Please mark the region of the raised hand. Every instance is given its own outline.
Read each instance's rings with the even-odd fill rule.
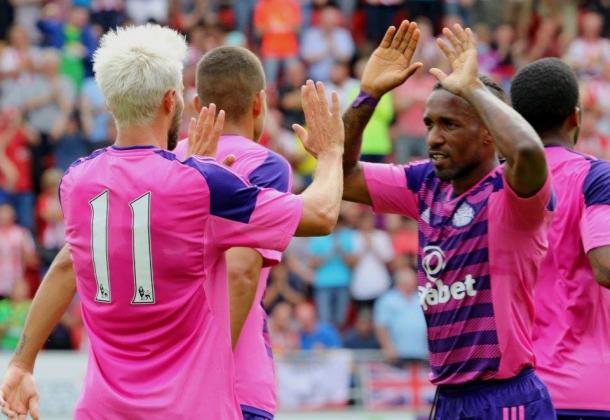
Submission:
[[[420,32],[415,22],[408,23],[405,19],[397,30],[394,26],[389,27],[381,43],[371,56],[364,69],[361,82],[362,91],[374,97],[379,98],[389,91],[402,84],[422,66],[421,62],[411,63],[420,36]]]
[[[200,112],[198,119],[192,118],[189,124],[188,131],[188,142],[187,157],[194,155],[211,157],[215,159],[218,144],[224,124],[225,114],[224,110],[220,110],[217,117],[215,104],[210,104],[209,108],[204,106]]]
[[[478,75],[478,66],[476,44],[472,31],[468,27],[465,31],[459,24],[455,24],[452,31],[448,28],[443,28],[443,33],[452,45],[450,47],[443,39],[437,39],[437,44],[447,58],[452,68],[452,72],[449,76],[437,68],[430,69],[430,73],[434,75],[440,82],[445,89],[457,95],[462,95],[466,90],[479,84]]]
[[[339,101],[337,93],[333,91],[331,95],[332,101],[330,108],[327,100],[325,88],[322,82],[315,83],[309,79],[304,87],[301,88],[303,110],[305,115],[307,130],[298,124],[293,124],[293,129],[301,140],[306,150],[315,157],[325,152],[336,151],[343,153],[344,143],[344,128],[341,114]]]
[[[2,413],[10,419],[26,419],[29,412],[34,420],[39,420],[38,393],[34,378],[30,371],[15,365],[9,365],[2,384],[0,388],[0,407],[2,407]]]

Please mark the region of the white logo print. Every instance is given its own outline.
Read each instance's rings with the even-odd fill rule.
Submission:
[[[431,306],[447,303],[450,299],[461,300],[468,296],[475,296],[478,292],[473,288],[476,281],[472,275],[468,274],[463,281],[456,281],[449,285],[445,285],[443,281],[438,277],[446,266],[446,258],[442,249],[437,246],[427,246],[423,249],[422,266],[428,281],[425,286],[418,286],[420,302],[425,312]]]
[[[428,208],[421,214],[421,218],[425,223],[430,224],[430,208]]]
[[[460,228],[466,226],[471,223],[474,218],[475,214],[474,208],[465,201],[457,210],[453,216],[452,221],[454,226]]]

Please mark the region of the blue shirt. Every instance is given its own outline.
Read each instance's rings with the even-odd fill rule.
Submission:
[[[339,250],[344,254],[349,254],[353,253],[354,231],[345,227],[334,232],[327,236],[311,238],[309,245],[309,251],[312,256],[321,258],[324,262],[315,272],[314,284],[316,288],[333,287],[346,287],[350,284],[351,270],[344,261]]]
[[[315,345],[321,345],[325,348],[338,348],[342,345],[340,337],[336,329],[332,325],[318,321],[315,331],[311,333],[300,332],[301,350],[311,350],[317,346]]]
[[[386,328],[388,330],[390,338],[399,357],[426,360],[428,359],[427,327],[417,292],[407,296],[402,292],[396,289],[391,289],[378,299],[374,307],[374,321],[375,325]]]

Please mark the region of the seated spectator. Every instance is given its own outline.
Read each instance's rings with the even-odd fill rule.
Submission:
[[[74,112],[68,119],[65,131],[56,144],[54,152],[55,162],[55,166],[64,171],[73,163],[78,159],[89,154],[89,148],[83,131],[81,125],[81,120],[79,117],[78,113]]]
[[[85,79],[81,90],[79,114],[81,119],[81,125],[85,135],[89,143],[88,146],[89,152],[107,145],[106,141],[108,137],[107,127],[112,118],[106,106],[106,102],[97,83],[93,77]]]
[[[389,92],[381,98],[363,134],[363,138],[361,150],[361,160],[376,163],[383,162],[392,152],[392,140],[390,134],[390,127],[394,118],[393,93]],[[362,58],[355,64],[355,73],[357,78],[360,79],[368,58]],[[359,85],[352,89],[348,102],[350,103],[358,96],[359,90]]]
[[[0,172],[0,188],[8,192],[10,200],[16,211],[17,223],[32,231],[34,220],[33,214],[34,202],[32,175],[31,148],[38,140],[37,134],[26,126],[21,113],[17,108],[7,109],[0,113],[0,147],[7,162],[3,166],[5,170]],[[2,173],[10,168],[12,169],[12,175]]]
[[[374,320],[377,337],[381,345],[386,361],[400,365],[413,360],[426,361],[428,357],[428,349],[425,319],[421,308],[417,291],[417,276],[413,269],[405,269],[395,272],[395,287],[378,299],[374,308]]]
[[[257,33],[261,38],[261,52],[263,64],[268,83],[271,88],[276,88],[278,75],[281,66],[286,66],[291,62],[297,59],[299,51],[297,37],[301,23],[300,4],[295,0],[262,0],[255,6],[254,25]]]
[[[349,329],[344,336],[343,344],[345,348],[354,349],[379,349],[380,347],[379,343],[375,334],[374,326],[372,318],[372,312],[368,309],[364,309],[359,311],[356,323],[353,328]]]
[[[0,203],[0,242],[0,299],[5,299],[9,298],[13,292],[16,284],[21,282],[25,282],[25,276],[26,268],[36,266],[37,259],[35,251],[34,241],[29,231],[15,223],[15,212],[13,208],[7,201]]]
[[[341,20],[341,15],[338,9],[333,6],[325,6],[320,13],[320,17],[318,26],[311,27],[305,30],[302,40],[301,49],[303,58],[309,66],[309,75],[313,80],[320,81],[328,81],[331,76],[332,67],[335,62],[349,62],[353,57],[355,50],[354,42],[350,33],[348,30],[340,26]]]
[[[31,302],[29,295],[29,290],[27,282],[23,281],[17,281],[14,285],[9,299],[4,299],[0,301],[0,348],[3,350],[14,351],[17,347],[25,322],[26,318]]]
[[[37,208],[38,230],[38,241],[40,245],[40,254],[44,272],[48,268],[59,251],[65,243],[64,236],[64,230],[63,215],[59,201],[58,190],[62,178],[63,172],[56,168],[52,168],[45,171],[42,178],[42,192],[38,198]]]
[[[305,296],[307,285],[300,282],[294,278],[290,278],[288,269],[284,264],[280,264],[272,268],[269,278],[268,285],[263,298],[263,305],[268,312],[272,312],[275,306],[282,302],[286,302],[294,305],[305,301]]]
[[[330,75],[330,81],[328,84],[326,91],[330,102],[331,94],[333,90],[337,92],[342,110],[344,113],[351,105],[350,101],[352,92],[359,87],[359,81],[350,76],[350,67],[348,63],[338,61],[333,64]]]
[[[375,228],[375,215],[369,211],[361,212],[359,224],[354,236],[354,246],[353,251],[356,261],[353,270],[353,276],[350,285],[351,296],[356,302],[359,308],[371,308],[375,300],[390,288],[391,282],[390,274],[388,268],[394,257],[394,252],[391,239],[387,232]]]
[[[15,80],[21,78],[26,78],[35,71],[38,64],[38,59],[40,51],[37,47],[31,45],[28,33],[24,27],[18,25],[14,25],[10,28],[9,35],[9,46],[2,50],[0,57],[0,82],[4,79]]]
[[[328,236],[311,238],[309,242],[309,252],[311,256],[309,262],[315,273],[313,286],[314,290],[314,300],[321,322],[330,323],[337,327],[341,327],[345,322],[350,301],[349,288],[351,273],[351,268],[355,262],[354,249],[354,231],[343,225],[341,218],[335,230]]]
[[[606,39],[601,36],[603,21],[602,16],[594,12],[586,12],[582,19],[582,35],[574,40],[569,46],[564,59],[576,71],[578,76],[582,78],[592,78],[600,75],[605,64],[610,61],[610,40]]]
[[[300,61],[294,61],[287,65],[283,81],[278,90],[279,96],[279,108],[283,115],[283,121],[282,126],[287,129],[291,130],[292,124],[297,124],[304,125],[304,116],[301,101],[301,87],[305,84],[307,76],[307,70],[304,64]]]
[[[300,350],[306,350],[323,349],[338,348],[342,345],[339,333],[333,325],[318,320],[316,314],[315,308],[312,304],[304,302],[296,306],[296,318],[298,322],[298,330],[300,338]]]
[[[268,320],[273,352],[293,351],[298,349],[300,345],[300,340],[299,335],[296,329],[296,321],[294,318],[293,306],[286,302],[281,302],[276,305],[270,315]]]

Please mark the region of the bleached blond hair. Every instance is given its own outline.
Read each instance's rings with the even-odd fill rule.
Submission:
[[[176,90],[178,94],[182,94],[182,77],[183,63],[187,50],[185,38],[170,28],[149,24],[141,26],[122,27],[109,32],[102,37],[100,44],[93,57],[95,77],[108,106],[119,127],[147,125],[151,122],[166,92]]]

